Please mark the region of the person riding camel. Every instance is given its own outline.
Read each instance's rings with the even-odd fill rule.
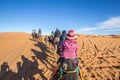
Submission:
[[[52,31],[49,37],[48,37],[51,42],[55,41],[54,40],[54,31]]]
[[[56,73],[60,66],[64,61],[66,59],[70,59],[74,61],[76,62],[74,63],[78,63],[77,55],[78,53],[78,44],[76,40],[77,38],[77,36],[74,32],[74,30],[69,30],[66,36],[66,38],[60,46],[60,57],[57,62],[57,66],[55,67],[53,71],[53,75],[56,74]]]
[[[65,41],[61,44],[60,49],[60,56],[61,54],[60,58],[59,58],[57,63],[61,62],[65,59],[64,58],[66,59],[69,58],[75,61],[77,61],[78,45],[78,44],[76,40],[77,38],[77,36],[74,32],[74,30],[69,30],[67,35],[66,36],[66,40],[63,40]]]
[[[60,37],[61,33],[59,29],[56,29],[56,30],[54,34],[54,42],[55,46],[54,44],[55,50],[56,53],[58,49],[58,44],[60,40]]]
[[[66,38],[67,32],[66,34],[66,30],[63,30],[62,33],[61,37],[60,35],[60,40],[58,44],[58,48],[57,53],[60,54],[60,47],[62,43],[63,43]]]
[[[38,33],[41,33],[41,30],[40,27]]]
[[[34,30],[33,28],[32,34],[35,34],[36,32],[35,28]]]
[[[37,36],[38,36],[39,40],[42,40],[42,33],[40,28],[39,28]]]
[[[42,32],[40,28],[39,28],[38,32],[38,36],[41,36],[42,34]]]
[[[33,40],[36,35],[37,34],[35,29],[33,29],[32,31],[32,35],[31,33]]]
[[[61,34],[59,29],[56,28],[56,30],[54,34],[54,37],[60,37]]]
[[[52,31],[50,36],[54,38],[54,31]]]
[[[61,33],[60,30],[56,29],[55,33],[54,34],[54,42],[59,42]]]
[[[62,34],[60,37],[59,48],[60,46],[64,41],[66,38],[66,34],[67,34],[65,29],[64,31],[63,29]]]

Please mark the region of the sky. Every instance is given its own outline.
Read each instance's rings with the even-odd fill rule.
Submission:
[[[60,31],[64,30],[68,31],[68,30],[72,29],[78,34],[86,34],[101,35],[105,35],[120,34],[120,0],[0,0],[0,32],[24,32],[31,33],[33,29],[34,29],[38,30],[39,28],[42,30],[42,34],[50,34],[51,32],[56,30],[56,28],[60,30]]]

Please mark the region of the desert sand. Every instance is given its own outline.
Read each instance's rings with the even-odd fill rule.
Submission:
[[[53,67],[56,66],[56,62],[59,57],[56,53],[48,48],[44,41],[37,42],[32,40],[32,38],[30,34],[22,32],[2,32],[4,33],[0,33],[0,80],[48,80],[50,79]],[[78,39],[77,39],[79,46],[78,58],[80,59],[80,69],[82,73],[84,80],[120,80],[120,35],[99,36],[88,35],[84,35],[80,34],[82,35],[78,35]]]

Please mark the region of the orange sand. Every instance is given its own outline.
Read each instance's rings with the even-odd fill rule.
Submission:
[[[2,75],[3,80],[20,80],[24,79],[29,80],[49,80],[52,68],[56,65],[56,62],[59,56],[48,48],[44,42],[37,42],[33,41],[31,35],[27,33],[19,32],[6,32],[4,33],[0,33],[0,65],[2,69],[2,66],[3,62],[7,62],[9,66],[10,69],[11,70],[6,73],[1,70],[0,73],[0,78]],[[79,49],[78,58],[81,60],[80,69],[82,72],[82,73],[84,80],[119,80],[120,78],[120,35],[102,36],[97,36],[83,35],[79,35],[78,40],[77,38],[79,45]],[[24,55],[23,56],[23,57],[20,56]]]

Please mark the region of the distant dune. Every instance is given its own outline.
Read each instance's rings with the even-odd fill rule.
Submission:
[[[44,42],[43,39],[42,42],[37,42],[33,41],[31,35],[27,33],[21,32],[3,32],[5,33],[0,33],[0,64],[1,68],[0,73],[0,80],[20,80],[24,79],[28,80],[29,77],[32,80],[49,80],[52,68],[56,65],[56,62],[59,56],[48,48]],[[79,58],[81,62],[80,65],[80,69],[82,72],[82,73],[84,80],[120,80],[120,35],[99,36],[85,35],[79,35],[77,40],[79,44],[79,48],[78,57]],[[4,70],[9,69],[7,72]]]

